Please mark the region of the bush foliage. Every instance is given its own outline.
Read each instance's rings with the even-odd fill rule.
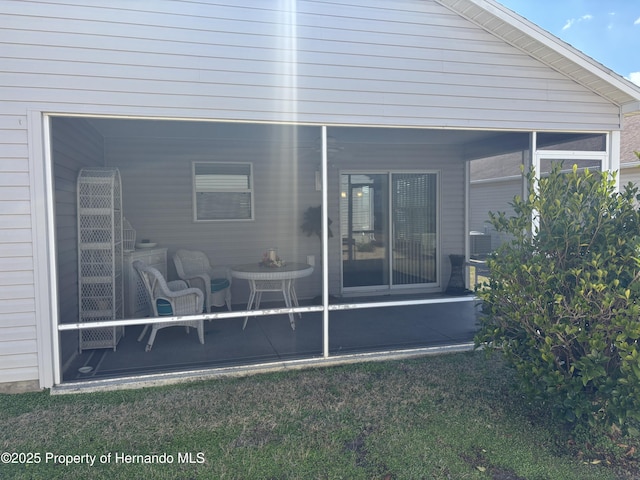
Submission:
[[[478,295],[484,301],[481,328],[476,337],[476,345],[485,347],[489,352],[499,350],[516,369],[523,386],[529,394],[547,403],[562,420],[602,426],[615,424],[623,425],[640,420],[640,313],[640,215],[636,207],[637,189],[629,184],[619,193],[615,191],[615,180],[607,173],[574,170],[564,173],[560,165],[554,165],[550,174],[536,182],[532,173],[528,174],[530,196],[524,199],[517,197],[511,203],[516,215],[490,214],[490,220],[495,229],[511,238],[489,258],[490,280],[478,289]]]

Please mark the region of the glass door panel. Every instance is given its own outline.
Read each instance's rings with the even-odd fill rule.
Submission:
[[[376,174],[348,173],[341,174],[340,209],[342,244],[343,289],[377,290],[437,283],[437,273],[438,177],[436,173],[389,173]]]
[[[342,246],[343,288],[360,287],[384,287],[389,285],[388,226],[389,209],[388,204],[388,174],[341,174],[340,207]]]
[[[392,285],[411,285],[437,282],[436,272],[437,244],[437,174],[419,173],[401,173],[392,175],[392,243],[393,247],[392,256]]]

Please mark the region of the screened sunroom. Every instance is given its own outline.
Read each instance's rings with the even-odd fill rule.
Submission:
[[[470,258],[468,191],[470,166],[482,151],[484,157],[505,154],[538,159],[540,166],[552,158],[586,161],[596,168],[606,168],[608,160],[607,134],[556,135],[515,132],[379,128],[54,116],[50,118],[51,155],[54,184],[58,284],[60,368],[62,382],[74,382],[226,368],[304,363],[321,359],[471,347],[476,327],[477,303],[467,262],[458,273],[450,257]],[[117,172],[119,182],[122,250],[114,274],[113,293],[96,293],[94,284],[82,287],[86,269],[96,269],[94,249],[87,257],[83,226],[80,178],[90,172]],[[162,313],[152,307],[163,296],[145,288],[136,260],[155,269],[168,284],[184,278],[176,259],[184,251],[200,252],[228,283],[225,295],[209,304],[204,299],[194,311]],[[570,151],[574,139],[593,138],[593,150]],[[536,156],[530,156],[532,139],[540,137]],[[451,288],[459,274],[463,288]],[[188,281],[181,289],[200,286]]]

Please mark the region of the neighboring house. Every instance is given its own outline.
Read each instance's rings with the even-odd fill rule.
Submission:
[[[0,385],[42,389],[62,383],[64,369],[78,352],[79,308],[78,262],[77,177],[85,167],[117,168],[122,179],[122,211],[141,239],[149,239],[168,249],[168,259],[179,248],[203,249],[214,261],[230,265],[257,261],[264,250],[274,246],[287,261],[316,262],[315,274],[297,283],[298,298],[315,298],[326,283],[332,296],[413,293],[425,304],[445,289],[450,275],[449,254],[469,253],[469,165],[478,159],[528,150],[531,137],[538,140],[534,158],[544,163],[554,156],[544,146],[560,143],[568,156],[618,170],[621,132],[626,116],[640,111],[640,88],[492,0],[346,0],[338,3],[313,0],[270,2],[113,1],[108,3],[78,1],[5,1],[0,8],[0,104]],[[305,236],[299,229],[305,209],[323,204],[335,230],[322,252],[318,238]],[[329,305],[322,305],[324,328],[317,331],[323,359],[328,356]],[[236,310],[249,297],[247,282],[235,281],[232,288]],[[575,135],[596,139],[592,151],[574,152]],[[113,320],[106,325],[133,325],[131,320]],[[167,277],[176,278],[171,260],[167,261]],[[381,330],[380,350],[389,349]],[[396,328],[390,318],[387,332]]]
[[[640,151],[640,115],[633,115],[625,118],[621,135],[620,174],[620,184],[623,185],[630,182],[636,184],[640,189],[640,160],[635,152]]]
[[[512,212],[510,204],[516,195],[522,195],[523,185],[522,167],[527,162],[528,152],[512,152],[480,159],[471,163],[470,207],[471,255],[481,256],[498,247],[502,241],[501,236],[494,231],[488,221],[488,212]],[[632,115],[624,118],[620,144],[620,163],[618,171],[618,181],[621,186],[631,182],[640,187],[640,161],[634,152],[640,150],[640,115]],[[595,136],[593,137],[582,137],[575,141],[573,148],[579,151],[599,149],[606,146],[596,144],[602,138]],[[567,157],[564,161],[568,167],[576,160]]]

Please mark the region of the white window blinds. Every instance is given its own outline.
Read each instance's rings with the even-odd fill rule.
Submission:
[[[253,220],[253,187],[252,164],[245,163],[193,162],[194,204],[194,221],[233,220]]]

